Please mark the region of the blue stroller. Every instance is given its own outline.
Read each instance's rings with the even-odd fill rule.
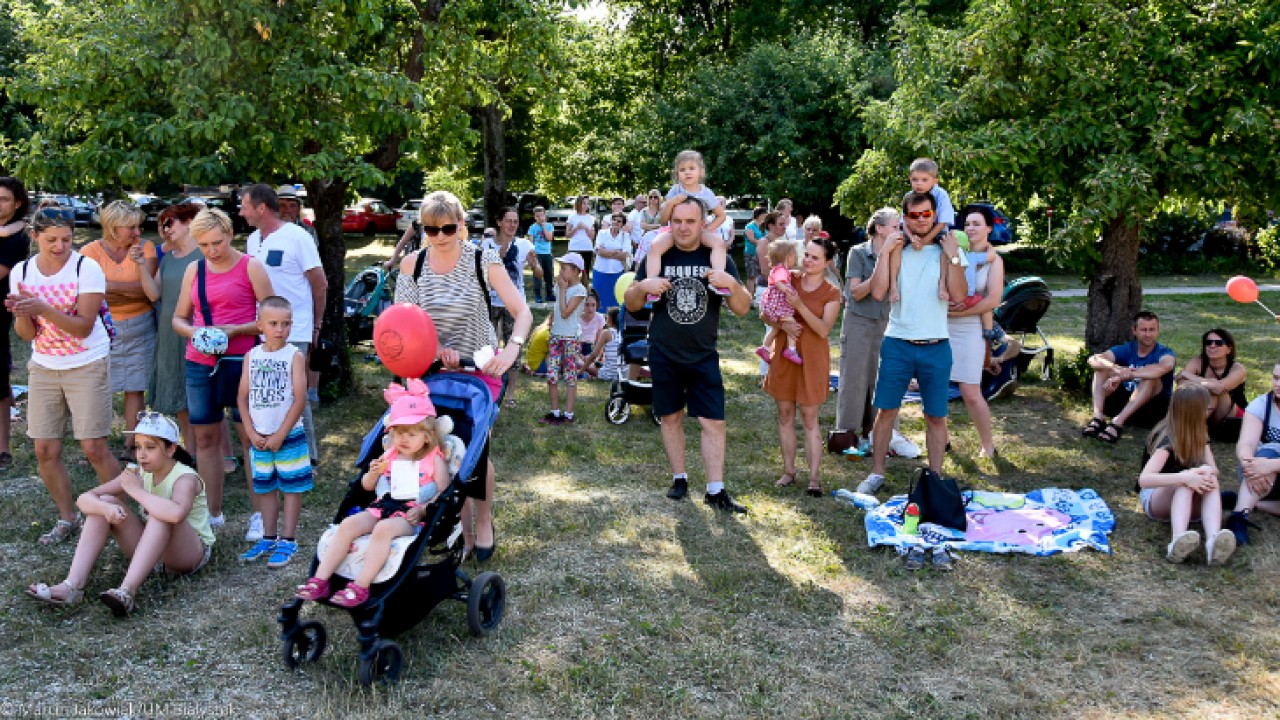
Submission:
[[[389,639],[413,627],[445,599],[465,603],[467,624],[473,635],[484,636],[497,628],[504,615],[506,599],[505,583],[499,574],[485,571],[472,579],[461,567],[467,553],[461,539],[460,513],[466,498],[463,493],[466,482],[484,482],[484,470],[488,456],[488,434],[496,420],[499,406],[482,380],[462,373],[430,375],[424,378],[438,413],[451,417],[455,425],[452,433],[467,445],[462,462],[450,485],[431,506],[423,526],[404,551],[401,564],[387,580],[374,583],[367,603],[347,610],[357,628],[360,647],[358,677],[362,685],[393,682],[399,678],[403,659],[400,647]],[[304,600],[294,598],[283,605],[279,616],[282,660],[291,669],[319,660],[326,646],[326,630],[319,620],[298,621]],[[385,414],[365,437],[356,463],[363,474],[383,450]],[[335,524],[374,501],[374,493],[363,488],[357,476],[333,518]],[[335,573],[330,581],[335,591],[342,589],[350,580]],[[318,556],[312,562],[309,575],[314,575],[319,563]],[[317,603],[333,606],[327,600]]]

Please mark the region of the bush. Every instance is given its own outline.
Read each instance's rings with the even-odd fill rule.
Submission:
[[[1083,398],[1090,398],[1093,369],[1089,366],[1088,360],[1092,353],[1086,348],[1082,348],[1072,357],[1065,357],[1055,362],[1054,375],[1056,386],[1071,396]]]
[[[1272,225],[1258,232],[1255,238],[1256,251],[1258,261],[1268,270],[1275,270],[1280,267],[1280,226]]]

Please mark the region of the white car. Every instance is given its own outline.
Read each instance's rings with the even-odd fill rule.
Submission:
[[[397,209],[398,216],[396,224],[397,230],[402,233],[409,229],[413,222],[417,220],[419,216],[419,211],[423,201],[422,199],[414,199],[406,202],[402,207]]]

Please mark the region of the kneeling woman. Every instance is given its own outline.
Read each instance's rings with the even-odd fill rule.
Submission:
[[[154,412],[142,412],[135,430],[138,467],[132,465],[116,478],[79,496],[76,504],[86,518],[67,579],[51,587],[42,583],[28,587],[27,594],[35,599],[55,605],[71,605],[80,601],[90,573],[111,536],[131,562],[120,586],[102,593],[99,598],[120,618],[133,610],[133,596],[159,561],[172,574],[191,574],[202,568],[210,558],[214,537],[211,531],[203,481],[192,467],[196,463],[178,443],[178,428],[170,418]],[[130,496],[146,513],[145,521],[131,511],[123,500]]]

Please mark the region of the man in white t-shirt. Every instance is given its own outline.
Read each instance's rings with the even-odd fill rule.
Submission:
[[[485,236],[482,247],[493,247],[504,264],[504,268],[522,297],[525,297],[524,268],[529,266],[535,278],[542,278],[543,272],[532,243],[526,238],[516,238],[519,222],[518,211],[512,207],[506,207],[501,213],[496,232],[492,237]],[[515,326],[515,318],[492,287],[490,293],[491,314],[490,319],[496,335],[504,345],[509,341]],[[512,402],[515,398],[515,385],[518,375],[519,360],[507,372],[507,393]]]
[[[296,224],[283,221],[279,213],[279,201],[276,191],[269,185],[255,183],[242,191],[240,214],[250,226],[257,228],[247,239],[246,252],[264,265],[275,293],[289,301],[293,309],[293,323],[288,340],[307,356],[318,340],[327,296],[327,281],[316,245],[309,234]],[[312,395],[318,397],[318,389],[312,386],[313,381],[309,376],[308,401],[303,417],[311,461],[317,464],[318,456],[311,405]],[[250,518],[250,532],[246,534],[246,539],[257,534],[253,541],[260,539],[260,528],[256,534],[253,525],[261,526],[261,516],[256,513]]]

